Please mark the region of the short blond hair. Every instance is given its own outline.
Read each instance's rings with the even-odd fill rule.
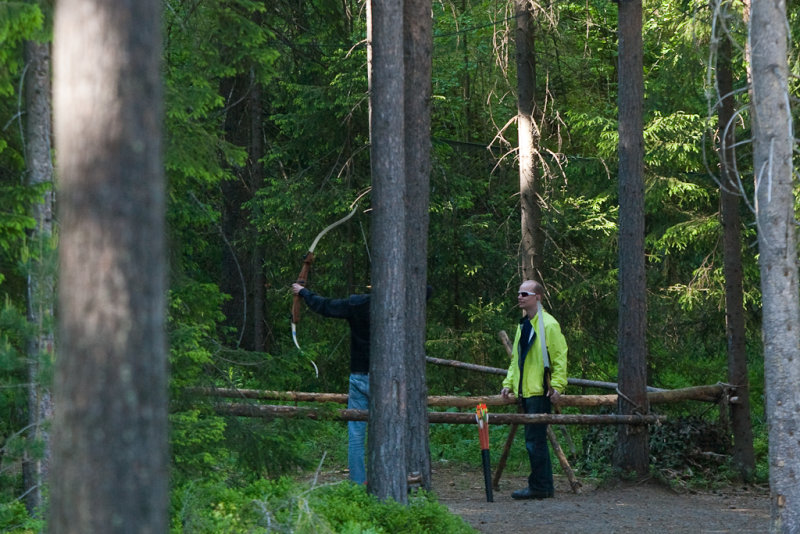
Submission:
[[[532,285],[533,293],[543,296],[544,288],[542,284],[536,280],[531,279],[527,280],[524,280],[521,285],[529,284]]]

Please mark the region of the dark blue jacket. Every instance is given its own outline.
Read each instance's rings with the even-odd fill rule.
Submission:
[[[346,319],[350,326],[350,372],[368,373],[369,369],[370,347],[370,294],[356,294],[344,299],[331,299],[320,296],[304,287],[299,293],[311,310],[326,317]]]

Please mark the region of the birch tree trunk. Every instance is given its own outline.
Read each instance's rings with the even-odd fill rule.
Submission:
[[[162,157],[161,6],[159,1],[114,2],[106,0],[60,0],[56,6],[54,41],[54,117],[59,176],[60,260],[59,301],[59,350],[54,383],[55,408],[48,530],[52,533],[163,533],[168,531],[167,404],[165,318],[166,273],[165,248],[165,185]]]
[[[786,3],[774,0],[754,0],[751,5],[749,36],[752,66],[753,102],[754,163],[760,268],[763,305],[763,333],[765,368],[766,409],[768,423],[772,532],[800,532],[800,450],[796,440],[800,433],[800,398],[797,394],[797,385],[800,381],[800,366],[797,360],[800,350],[800,301],[798,291],[797,249],[792,154],[794,139],[788,84]]]
[[[406,450],[407,406],[407,381],[405,365],[407,323],[405,310],[406,298],[406,227],[404,197],[406,189],[405,176],[404,125],[403,0],[372,0],[372,52],[371,161],[373,185],[372,248],[374,252],[371,273],[373,288],[371,299],[370,418],[368,437],[368,490],[381,499],[392,499],[407,504]]]
[[[618,413],[623,414],[646,414],[649,410],[646,388],[646,289],[644,245],[644,145],[642,121],[643,87],[642,0],[620,0],[618,7],[619,27],[619,95],[619,266],[619,307],[618,356],[619,390]],[[615,467],[626,472],[634,472],[641,476],[647,475],[649,460],[647,427],[620,426],[614,460]]]
[[[30,236],[31,258],[28,275],[27,300],[27,318],[34,331],[28,343],[28,417],[31,430],[23,464],[23,473],[26,507],[31,515],[38,515],[50,462],[50,439],[49,422],[52,416],[52,400],[49,380],[44,379],[50,374],[54,354],[55,252],[53,233],[53,177],[51,124],[50,67],[50,44],[28,41],[25,46],[27,73],[25,84],[26,116],[26,147],[27,181],[30,186],[50,185],[39,203],[33,205],[33,216],[36,221],[36,227]]]
[[[407,446],[407,473],[420,473],[422,487],[429,491],[431,487],[431,467],[427,402],[426,361],[425,345],[426,333],[426,302],[431,133],[432,53],[432,0],[404,0],[405,100],[405,143],[406,187],[405,204],[407,251],[406,329],[408,413]]]

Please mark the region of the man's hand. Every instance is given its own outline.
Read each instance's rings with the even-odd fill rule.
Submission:
[[[555,388],[551,388],[551,389],[548,395],[550,397],[551,403],[556,404],[560,403],[560,399],[561,395],[560,394]]]
[[[513,395],[509,387],[503,387],[500,393],[502,397],[502,398],[506,399]]]
[[[292,286],[292,292],[296,295],[298,295],[300,291],[304,288],[304,286],[298,283],[293,283]]]

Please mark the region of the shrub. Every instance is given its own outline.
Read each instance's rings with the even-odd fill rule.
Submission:
[[[221,483],[191,483],[174,490],[171,519],[171,532],[175,534],[187,532],[194,534],[219,534],[244,532],[257,533],[277,532],[297,534],[351,533],[368,534],[391,534],[398,532],[413,534],[469,534],[476,532],[459,517],[453,515],[428,493],[421,491],[411,496],[407,506],[392,501],[382,502],[367,493],[363,486],[345,482],[312,487],[294,482],[285,477],[275,480],[261,480],[239,488],[228,487]]]

